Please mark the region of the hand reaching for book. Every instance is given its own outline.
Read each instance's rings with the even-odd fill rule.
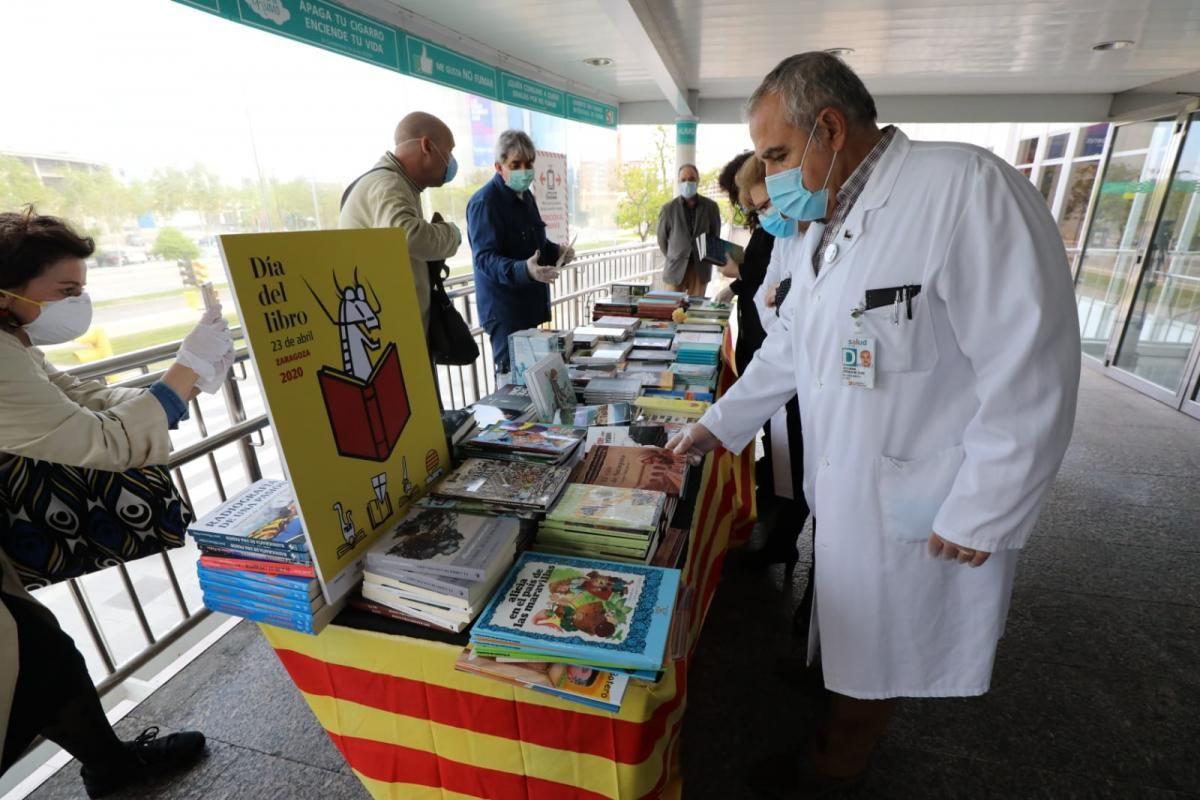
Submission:
[[[688,425],[673,436],[666,444],[666,449],[681,455],[686,455],[692,464],[699,464],[705,455],[717,447],[721,442],[703,425],[697,422]]]

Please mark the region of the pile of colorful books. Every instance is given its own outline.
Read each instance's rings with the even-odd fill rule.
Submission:
[[[614,377],[610,378],[597,378],[590,380],[584,390],[584,401],[589,404],[617,403],[619,402],[630,403],[636,399],[640,393],[642,385],[640,378],[630,377]]]
[[[529,661],[502,660],[477,653],[472,646],[468,646],[456,660],[455,670],[555,696],[563,699],[612,712],[619,711],[629,680],[629,675],[576,664]]]
[[[464,457],[473,457],[552,464],[563,464],[574,456],[584,438],[584,432],[572,425],[552,425],[530,422],[519,423],[504,421],[490,426],[464,442],[460,449]],[[625,412],[627,419],[630,413],[628,407]]]
[[[536,549],[540,551],[585,556],[636,563],[648,563],[653,557],[659,537],[665,526],[668,509],[668,496],[660,491],[574,483],[570,483],[540,525],[537,534]]]
[[[312,565],[292,488],[286,481],[260,480],[191,525],[188,530],[202,553],[197,569],[204,605],[211,610],[307,633],[316,633],[333,618],[336,608],[326,604]]]
[[[594,320],[593,327],[608,328],[613,328],[623,332],[624,336],[621,338],[628,338],[634,335],[641,323],[640,319],[636,317],[627,315],[606,315]]]
[[[718,363],[722,342],[722,335],[715,333],[682,332],[676,334],[673,343],[673,348],[677,356],[676,361],[680,363],[686,363],[710,365],[715,367]]]
[[[670,654],[667,647],[678,596],[679,570],[550,554],[525,552],[500,583],[495,595],[471,629],[470,639],[473,651],[479,656],[517,662],[566,663],[656,680]]]
[[[477,615],[514,560],[520,526],[517,518],[473,515],[445,509],[418,508],[411,512],[393,529],[379,538],[366,555],[361,599],[354,599],[355,605],[375,613],[430,627],[456,632],[463,630]]]
[[[685,293],[669,292],[652,292],[638,299],[637,306],[637,316],[653,320],[671,320],[676,309],[682,308],[686,298]]]
[[[475,458],[470,458],[432,488],[432,500],[422,502],[437,501],[437,505],[469,513],[500,514],[514,512],[545,512],[552,506],[562,492],[569,478],[571,468],[564,466]]]

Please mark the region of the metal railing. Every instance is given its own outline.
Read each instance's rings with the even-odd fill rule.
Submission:
[[[206,410],[198,399],[190,402],[188,427],[176,435],[175,448],[168,465],[181,493],[199,514],[207,511],[197,499],[206,498],[212,506],[227,499],[229,492],[217,451],[233,445],[248,482],[263,475],[257,451],[264,443],[269,421],[266,413],[248,415],[241,388],[252,378],[246,350],[242,347],[232,375],[219,392],[224,404],[205,399]],[[201,606],[191,607],[170,557],[166,553],[137,563],[140,571],[150,562],[160,566],[181,620],[164,633],[156,634],[126,564],[101,573],[118,578],[119,590],[129,602],[146,646],[129,659],[120,660],[107,639],[105,621],[90,600],[83,578],[64,581],[84,629],[103,666],[104,676],[96,685],[103,695],[190,631],[211,612]],[[555,327],[574,327],[587,320],[594,297],[613,283],[650,277],[661,269],[661,258],[653,245],[635,245],[581,253],[577,265],[564,270],[561,278],[551,287],[552,323]],[[494,389],[491,349],[486,333],[480,326],[472,276],[465,276],[447,280],[447,292],[472,329],[482,354],[473,365],[437,368],[443,402],[447,407],[462,408]],[[75,377],[102,379],[117,387],[145,387],[159,379],[179,348],[176,341],[70,369]],[[185,474],[185,466],[194,472],[190,479]],[[207,466],[196,474],[197,465]]]

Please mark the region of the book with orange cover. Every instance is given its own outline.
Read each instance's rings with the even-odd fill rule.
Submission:
[[[687,457],[662,448],[653,447],[596,445],[588,451],[572,476],[572,482],[624,488],[634,488],[662,492],[672,497],[678,497],[683,491],[688,465]]]
[[[315,568],[310,564],[298,564],[242,558],[202,555],[200,559],[200,565],[217,570],[241,570],[265,574],[286,575],[301,577],[315,577]]]

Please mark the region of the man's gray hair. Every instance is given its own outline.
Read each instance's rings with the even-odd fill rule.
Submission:
[[[536,151],[533,141],[524,131],[510,129],[503,132],[498,138],[495,153],[497,162],[504,163],[512,153],[516,152],[522,159],[531,161],[536,159]]]
[[[821,109],[832,107],[840,111],[852,126],[873,125],[877,118],[875,102],[858,75],[838,57],[821,51],[812,51],[790,56],[779,63],[763,80],[747,101],[747,116],[752,115],[767,94],[778,94],[786,122],[793,127],[807,130],[812,128]]]

